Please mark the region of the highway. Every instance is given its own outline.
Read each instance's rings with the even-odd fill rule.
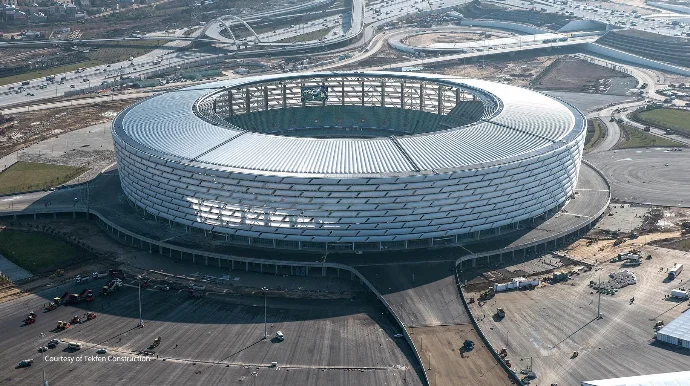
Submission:
[[[34,102],[63,95],[63,93],[99,86],[103,82],[111,82],[122,77],[136,77],[148,72],[173,67],[184,67],[187,63],[216,56],[208,53],[185,51],[172,51],[165,49],[157,49],[133,59],[112,64],[86,68],[81,73],[73,72],[56,75],[55,81],[51,82],[41,78],[31,80],[29,85],[24,87],[23,91],[17,92],[22,83],[14,83],[0,87],[0,107],[29,102]],[[190,43],[185,41],[174,41],[167,45],[178,47],[183,47]],[[157,59],[161,62],[156,64]]]

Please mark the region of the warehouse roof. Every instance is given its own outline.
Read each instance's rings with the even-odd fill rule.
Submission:
[[[690,386],[690,371],[686,371],[682,372],[656,374],[609,379],[592,381],[582,382],[582,386]]]
[[[134,148],[157,157],[185,161],[207,168],[232,171],[252,170],[270,174],[288,174],[354,177],[362,176],[428,174],[483,168],[539,157],[563,146],[579,136],[586,125],[581,113],[572,107],[554,98],[525,89],[486,81],[448,77],[440,75],[369,72],[285,74],[235,79],[196,86],[159,95],[146,100],[121,113],[113,124],[113,132]],[[204,119],[193,110],[194,103],[214,91],[265,81],[318,78],[319,77],[357,76],[382,77],[414,80],[472,89],[487,97],[497,108],[475,123],[447,130],[423,134],[373,138],[302,138],[267,134],[243,130],[238,127]]]

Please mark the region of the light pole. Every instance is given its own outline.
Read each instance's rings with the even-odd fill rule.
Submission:
[[[45,374],[45,356],[44,352],[42,352],[43,364],[42,368],[43,378],[43,385],[47,385]],[[45,333],[40,333],[39,337],[41,341],[42,340],[43,340],[45,336]],[[44,347],[41,345],[39,345],[39,347]]]
[[[144,323],[143,325],[142,313],[141,294],[141,277],[139,277],[138,284],[138,293],[139,309],[139,313],[140,319],[138,327],[142,327],[143,329]]]
[[[266,293],[267,289],[266,287],[262,287],[262,289],[264,292],[264,325],[265,329],[264,334],[264,339],[267,339],[267,297]]]

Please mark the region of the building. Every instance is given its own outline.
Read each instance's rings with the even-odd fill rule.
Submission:
[[[656,338],[658,341],[685,348],[690,348],[690,312],[685,312],[656,332]]]
[[[690,386],[690,371],[686,371],[682,372],[656,374],[616,378],[593,381],[582,382],[581,386]]]
[[[587,123],[580,112],[562,101],[525,89],[490,82],[417,73],[357,72],[331,72],[261,76],[223,81],[166,93],[131,106],[116,117],[112,129],[122,187],[131,204],[163,221],[247,247],[290,249],[337,252],[370,251],[437,247],[471,243],[524,228],[557,212],[575,192]]]

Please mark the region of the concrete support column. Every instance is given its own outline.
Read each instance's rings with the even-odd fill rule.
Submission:
[[[251,111],[250,105],[251,99],[251,97],[250,92],[248,88],[245,88],[245,113],[250,113]]]
[[[159,254],[162,254],[162,247],[163,246],[159,245]]]
[[[192,254],[193,263],[195,263],[195,254]]]
[[[204,256],[205,260],[205,265],[208,265],[208,256]]]
[[[245,263],[246,267],[246,272],[248,272],[249,268],[249,262],[247,262]]]
[[[153,244],[149,243],[149,253],[152,253],[152,245]]]
[[[471,265],[472,267],[476,267],[476,262],[477,258],[473,258],[472,260],[471,258],[471,263],[472,261]]]
[[[443,94],[442,87],[444,86],[438,86],[437,89],[437,112],[439,115],[443,114],[443,100],[442,98]]]
[[[325,278],[326,274],[326,268],[324,265],[322,268],[322,276],[324,276]]]
[[[421,111],[423,111],[424,105],[424,85],[425,84],[421,83],[419,89],[419,100],[420,98],[419,109]]]
[[[231,270],[234,270],[234,262],[235,264],[234,260],[231,260]]]
[[[218,258],[217,257],[218,267],[221,267],[221,260],[222,259]]]
[[[55,221],[56,217],[56,213],[53,213],[53,218]]]
[[[260,273],[263,273],[263,263],[260,263]]]
[[[282,106],[283,108],[287,108],[287,102],[286,89],[286,85],[284,84],[281,85],[282,102]]]
[[[263,91],[263,96],[264,110],[268,110],[268,90],[267,86],[264,86]]]
[[[172,249],[169,249],[169,257],[172,257]]]
[[[380,85],[381,87],[380,94],[381,102],[380,106],[383,107],[385,107],[385,91],[386,85],[385,81],[382,81]]]
[[[76,212],[73,212],[73,219],[76,219]]]
[[[37,218],[37,214],[35,212],[33,215],[34,220],[38,219]]]
[[[307,265],[306,270],[306,276],[309,276],[309,268]]]
[[[230,89],[228,89],[228,110],[229,108],[228,116],[230,116],[234,115],[233,106],[233,97],[232,90]]]
[[[276,263],[275,268],[275,273],[277,276],[278,272],[278,266]]]
[[[499,253],[499,263],[503,263],[503,253],[501,253],[503,252]]]

